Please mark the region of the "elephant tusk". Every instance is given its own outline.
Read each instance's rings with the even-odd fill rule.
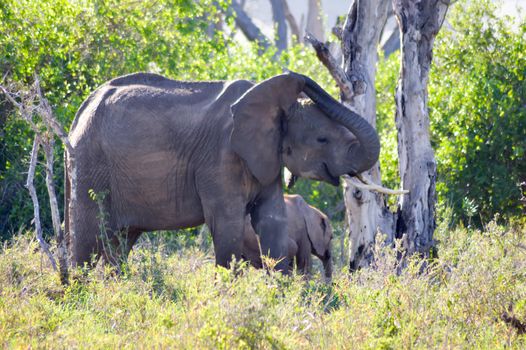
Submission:
[[[287,188],[287,189],[291,189],[297,181],[298,177],[290,172],[290,170],[285,167],[284,170],[284,180],[286,184]]]
[[[373,191],[389,195],[401,195],[409,193],[409,190],[397,190],[389,189],[373,183],[368,180],[364,178],[359,174],[352,177],[348,175],[343,175],[346,179],[350,181],[354,186],[361,189],[365,189],[371,191]]]

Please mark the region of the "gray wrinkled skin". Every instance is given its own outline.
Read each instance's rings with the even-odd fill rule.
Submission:
[[[169,230],[191,227],[206,223],[212,232],[217,265],[228,266],[233,256],[241,259],[245,216],[250,213],[253,227],[260,236],[262,249],[274,258],[284,258],[277,268],[284,270],[288,269],[285,203],[283,197],[281,170],[284,164],[295,174],[336,184],[340,175],[356,170],[356,164],[363,162],[355,156],[357,146],[367,149],[370,140],[360,136],[362,127],[371,127],[363,123],[351,133],[353,125],[343,125],[332,120],[311,103],[298,103],[298,97],[305,85],[306,77],[293,73],[276,76],[256,85],[246,80],[227,82],[184,82],[171,80],[155,74],[137,73],[111,80],[92,93],[80,108],[71,127],[69,136],[76,155],[77,173],[77,196],[71,196],[70,174],[66,174],[66,228],[71,262],[75,266],[90,262],[92,254],[114,264],[126,257],[139,235],[144,231]],[[105,214],[104,226],[107,232],[101,232],[99,206],[89,195],[89,190],[106,194],[102,203]],[[76,198],[75,212],[69,213],[68,205],[70,198]],[[70,222],[74,223],[75,235],[69,234]],[[375,146],[378,140],[373,138],[370,143]]]
[[[288,240],[288,258],[295,262],[298,271],[305,274],[310,274],[312,263],[312,254],[320,259],[323,264],[325,272],[325,277],[330,280],[332,277],[331,245],[333,233],[330,222],[325,214],[316,208],[308,205],[302,197],[298,195],[284,195],[286,207]],[[258,237],[251,224],[249,216],[247,216],[245,226],[243,256],[254,266],[259,268],[262,267]]]

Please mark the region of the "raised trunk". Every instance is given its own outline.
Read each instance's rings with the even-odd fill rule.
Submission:
[[[306,83],[303,91],[316,103],[317,107],[334,120],[340,123],[348,129],[355,135],[359,142],[358,147],[352,147],[349,151],[349,159],[352,163],[353,168],[348,170],[352,174],[357,174],[373,166],[377,162],[380,148],[379,140],[376,131],[368,121],[356,113],[347,108],[334,99],[315,82],[308,77],[304,76]]]
[[[387,15],[389,0],[370,0],[368,1],[354,1],[349,11],[342,34],[343,68],[348,80],[352,83],[353,95],[342,94],[343,103],[364,117],[371,125],[376,126],[375,76],[377,59],[377,48],[380,34]],[[344,182],[344,197],[350,233],[350,271],[369,265],[372,257],[372,248],[374,244],[377,231],[379,230],[391,237],[394,230],[393,217],[386,205],[383,195],[373,192],[360,190],[352,185],[348,180]],[[370,170],[362,175],[377,184],[381,183],[379,166],[377,162]]]
[[[401,72],[396,94],[396,123],[398,132],[399,169],[403,187],[411,192],[400,199],[396,237],[401,239],[408,254],[418,253],[428,257],[433,244],[433,235],[435,227],[435,211],[436,195],[435,191],[436,173],[436,163],[430,141],[429,120],[427,101],[427,86],[434,39],[441,26],[448,8],[446,2],[439,0],[422,1],[418,5],[409,0],[394,0],[393,4],[400,28],[401,38]]]

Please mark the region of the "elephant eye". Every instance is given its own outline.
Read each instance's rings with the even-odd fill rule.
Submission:
[[[328,143],[328,139],[325,137],[318,137],[317,140],[317,142],[322,144],[326,144]]]

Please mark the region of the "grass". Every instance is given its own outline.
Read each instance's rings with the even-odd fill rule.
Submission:
[[[0,250],[0,346],[11,348],[200,348],[226,349],[235,348],[320,349],[478,348],[489,349],[526,348],[526,335],[520,335],[516,328],[502,320],[502,313],[526,322],[526,233],[519,227],[503,227],[492,223],[483,231],[460,229],[450,231],[443,227],[438,230],[439,256],[425,270],[416,259],[400,274],[396,273],[395,251],[377,245],[375,267],[351,275],[343,269],[337,272],[332,285],[324,285],[318,275],[308,282],[299,276],[288,277],[253,269],[240,263],[241,274],[215,267],[211,254],[197,248],[197,244],[184,247],[159,237],[143,239],[130,257],[126,274],[118,278],[100,268],[81,275],[67,288],[62,287],[29,234],[18,237]]]

